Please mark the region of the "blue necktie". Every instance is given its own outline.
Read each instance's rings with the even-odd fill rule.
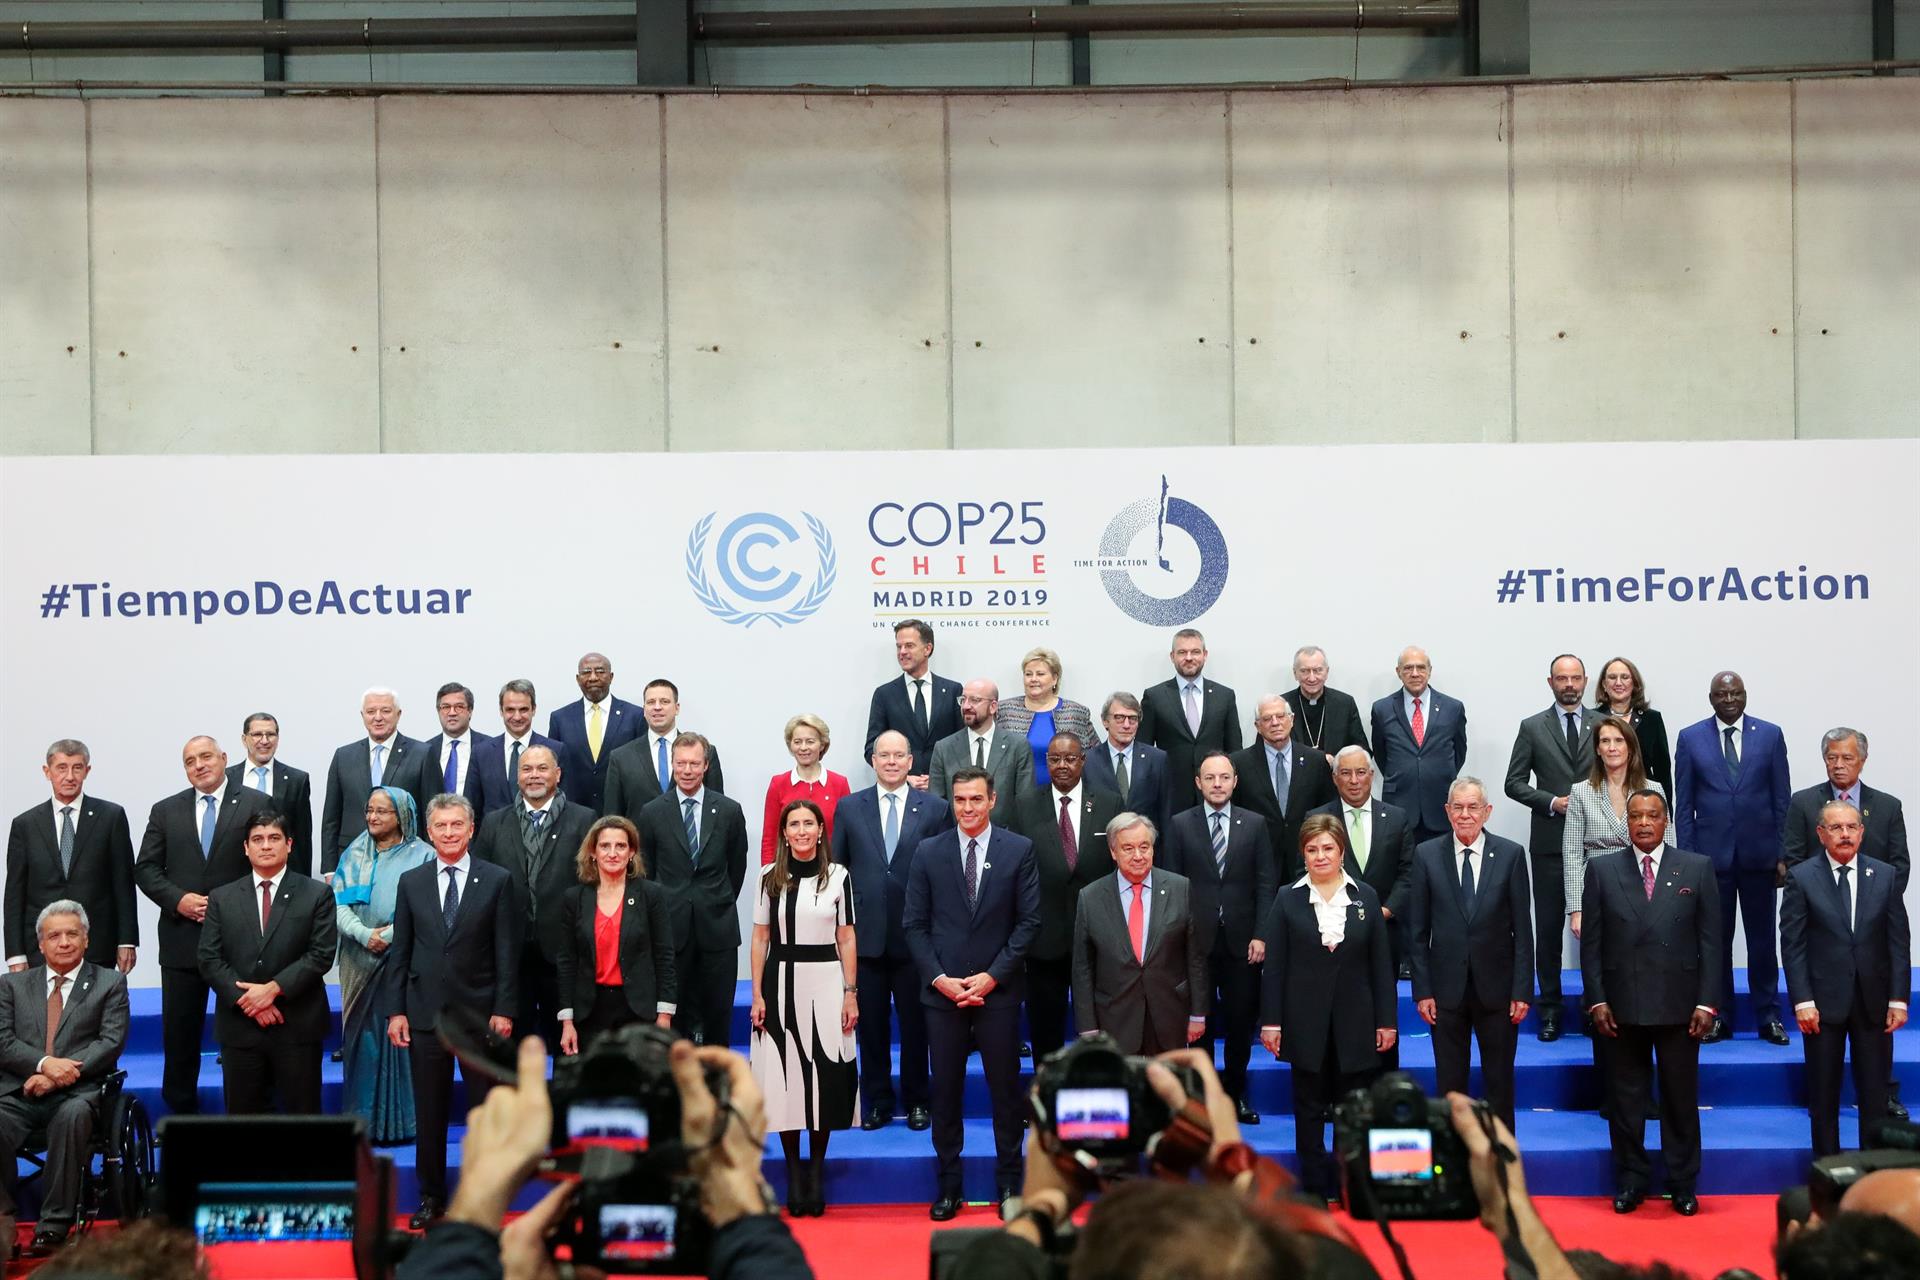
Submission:
[[[455,792],[458,779],[458,756],[459,744],[458,740],[451,740],[449,744],[448,758],[445,768],[443,782],[443,791],[450,794]]]
[[[372,748],[371,781],[371,786],[377,788],[383,783],[383,754],[386,748],[381,744],[375,743]]]
[[[1737,783],[1740,774],[1741,764],[1734,739],[1735,730],[1731,725],[1723,729],[1723,755],[1730,779]]]
[[[696,863],[698,855],[698,837],[695,813],[696,801],[690,797],[683,800],[683,821],[689,848]]]
[[[656,765],[657,775],[660,787],[663,792],[669,789],[669,771],[667,741],[663,735],[657,742],[657,752]]]
[[[1218,875],[1224,880],[1224,867],[1227,850],[1227,838],[1224,826],[1224,813],[1214,812],[1211,816],[1212,825],[1211,842]]]
[[[446,867],[445,872],[448,881],[443,906],[443,927],[445,934],[450,935],[453,930],[459,906],[459,896],[457,867]]]
[[[884,840],[886,857],[889,867],[897,848],[899,837],[899,817],[897,805],[898,797],[890,793],[885,796],[888,806],[884,827]]]
[[[267,766],[258,766],[253,770],[256,780],[256,789],[264,794],[269,793],[269,789],[267,781]]]
[[[203,857],[210,856],[217,818],[215,798],[209,794],[202,797],[204,807],[200,830],[200,841]]]

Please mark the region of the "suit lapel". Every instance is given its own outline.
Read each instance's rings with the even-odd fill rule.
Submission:
[[[44,965],[23,971],[23,982],[24,1008],[17,1010],[16,1016],[20,1025],[17,1037],[32,1047],[45,1045],[46,1035],[45,1007],[47,996],[46,969]],[[33,980],[36,975],[40,978],[37,982]]]
[[[237,811],[241,801],[244,788],[230,785],[225,796],[218,815],[212,840],[212,847],[218,847],[224,836],[229,833],[233,824],[237,819]],[[207,855],[211,857],[211,846]]]
[[[263,954],[268,941],[280,927],[282,921],[292,904],[293,894],[293,882],[290,874],[282,880],[272,899],[272,907],[266,928],[260,935],[260,949]],[[256,897],[254,904],[255,923],[258,930],[258,905]],[[257,881],[250,875],[247,879],[251,886],[257,890]]]
[[[1164,881],[1154,883],[1151,894],[1151,907],[1147,925],[1147,931],[1142,950],[1142,959],[1140,967],[1144,967],[1144,961],[1154,955],[1156,946],[1166,929],[1166,916],[1168,911],[1169,891]]]
[[[712,841],[719,811],[717,803],[709,798],[706,803],[705,809],[699,829],[700,850],[703,857]]]
[[[83,960],[74,973],[71,990],[64,996],[60,1029],[56,1033],[54,1047],[57,1051],[69,1048],[76,1012],[84,1007],[93,994],[99,978],[98,969],[91,963]],[[40,1042],[44,1044],[44,1010],[43,1006]]]

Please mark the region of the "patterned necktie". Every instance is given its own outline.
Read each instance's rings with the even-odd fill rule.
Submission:
[[[203,813],[200,828],[200,844],[204,858],[210,856],[217,819],[214,796],[202,795]]]
[[[533,865],[537,866],[544,843],[542,836],[545,814],[543,810],[524,809],[523,814],[523,844]]]
[[[888,805],[884,823],[883,834],[886,859],[890,866],[897,848],[900,834],[898,803],[898,796],[889,792],[885,797]]]
[[[383,780],[383,757],[386,749],[383,744],[375,743],[372,747],[372,757],[370,771],[370,785],[375,788],[379,787]]]
[[[1850,865],[1842,865],[1837,869],[1838,885],[1842,902],[1843,915],[1851,932],[1853,925],[1853,901],[1850,885]]]
[[[458,758],[459,744],[458,740],[451,740],[449,744],[449,749],[443,777],[443,791],[450,794],[456,793],[459,774],[458,767]]]
[[[1566,712],[1565,717],[1565,729],[1567,749],[1570,755],[1577,757],[1579,740],[1580,736],[1577,717],[1574,712]]]
[[[75,847],[75,831],[72,815],[74,811],[72,805],[61,808],[62,820],[59,832],[59,852],[63,876],[70,873]]]
[[[695,812],[697,803],[691,796],[682,800],[683,822],[689,849],[697,863],[699,842]]]
[[[1727,725],[1723,730],[1723,755],[1730,779],[1737,781],[1740,773],[1741,764],[1735,742],[1735,728]]]
[[[1201,704],[1195,684],[1189,682],[1184,689],[1183,698],[1186,717],[1190,733],[1197,741],[1199,735],[1201,720]]]
[[[916,721],[923,732],[930,730],[930,722],[924,688],[925,683],[924,679],[914,679],[912,683],[914,687],[913,712]]]
[[[670,768],[668,760],[667,739],[662,735],[657,741],[656,764],[657,777],[660,787],[663,792],[669,788]]]
[[[444,873],[447,879],[447,886],[443,903],[443,930],[449,937],[452,933],[457,915],[460,899],[456,866],[445,867]]]
[[[1224,825],[1224,813],[1214,812],[1211,816],[1211,843],[1218,876],[1223,880],[1227,849],[1227,837]]]
[[[47,1001],[46,1016],[47,1031],[45,1045],[45,1055],[53,1055],[55,1041],[64,1006],[62,986],[68,979],[63,975],[54,975],[53,984]]]
[[[1643,887],[1647,900],[1651,901],[1654,892],[1655,882],[1655,874],[1651,854],[1643,856]]]
[[[259,882],[260,896],[260,924],[262,936],[266,934],[270,922],[271,908],[271,892],[272,888],[270,880],[263,879]]]
[[[588,744],[592,760],[597,763],[600,757],[604,732],[603,711],[600,703],[594,703],[591,708],[587,729]]]
[[[1423,745],[1425,726],[1420,696],[1413,699],[1413,707],[1410,725],[1413,738],[1417,746]]]
[[[1127,801],[1130,782],[1128,763],[1128,752],[1122,751],[1115,754],[1114,770],[1117,789],[1123,802]]]
[[[1128,909],[1128,929],[1136,961],[1143,964],[1144,960],[1144,947],[1145,925],[1143,899],[1143,882],[1131,885],[1133,897]]]
[[[1077,869],[1077,838],[1070,810],[1070,796],[1061,795],[1060,802],[1059,829],[1063,853],[1070,873]]]
[[[969,839],[967,849],[967,857],[965,865],[965,888],[970,911],[976,906],[978,887],[978,839]]]
[[[1354,855],[1356,865],[1364,874],[1369,852],[1369,844],[1367,828],[1362,809],[1349,807],[1347,811],[1347,818],[1349,833],[1349,843]]]

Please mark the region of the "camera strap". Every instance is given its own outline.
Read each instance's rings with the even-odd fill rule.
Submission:
[[[1147,1153],[1153,1164],[1170,1176],[1184,1179],[1194,1168],[1202,1166],[1214,1142],[1210,1119],[1203,1104],[1189,1098],[1164,1129],[1154,1137]]]

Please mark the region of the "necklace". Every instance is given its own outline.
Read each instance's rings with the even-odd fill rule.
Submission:
[[[1326,714],[1324,691],[1319,705],[1320,717],[1320,725],[1317,730],[1309,716],[1309,709],[1312,705],[1302,691],[1299,720],[1302,728],[1306,731],[1309,745],[1315,750],[1322,750],[1321,743],[1323,737]]]

